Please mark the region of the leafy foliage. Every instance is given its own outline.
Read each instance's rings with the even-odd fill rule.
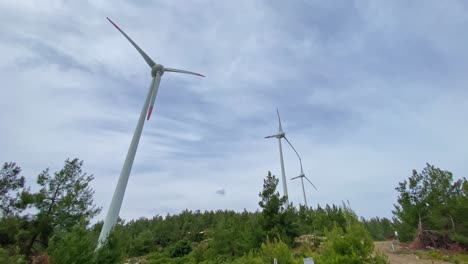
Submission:
[[[14,164],[4,165],[3,175],[8,175],[7,193],[8,197],[8,214],[0,219],[0,262],[26,263],[34,255],[50,256],[53,263],[121,263],[133,260],[145,263],[238,263],[271,263],[275,257],[279,263],[301,263],[304,257],[313,257],[316,263],[386,263],[386,259],[378,254],[373,254],[373,241],[390,238],[396,225],[401,235],[413,236],[420,214],[426,227],[439,228],[448,234],[451,239],[462,242],[466,240],[466,220],[468,185],[465,180],[454,182],[450,173],[431,167],[426,168],[421,174],[415,173],[408,183],[401,183],[397,189],[400,193],[395,215],[395,224],[385,218],[358,219],[357,215],[346,205],[327,205],[314,208],[302,206],[296,209],[292,204],[286,206],[286,200],[277,190],[279,180],[269,172],[264,180],[263,188],[259,194],[261,211],[251,212],[238,212],[223,210],[199,212],[186,210],[177,214],[132,220],[127,223],[120,218],[102,248],[95,252],[97,238],[102,227],[102,221],[90,226],[90,220],[100,211],[93,203],[93,191],[89,185],[94,177],[82,171],[83,161],[67,159],[63,168],[51,175],[47,168],[38,177],[39,192],[33,193],[24,187],[24,178],[19,177],[20,168]],[[28,206],[33,208],[30,214],[19,214]]]
[[[394,237],[394,229],[393,224],[390,219],[384,218],[375,217],[370,219],[371,220],[367,220],[363,218],[361,220],[364,225],[371,235],[374,241],[382,241]]]
[[[172,258],[181,257],[182,257],[188,254],[192,251],[192,248],[190,242],[186,240],[181,240],[177,242],[176,243],[175,245],[171,247],[170,251],[170,255]]]
[[[264,180],[263,189],[259,194],[260,200],[259,204],[262,209],[262,222],[263,229],[268,237],[272,238],[275,237],[279,237],[287,241],[289,245],[293,245],[293,239],[298,233],[298,228],[295,219],[296,211],[294,207],[286,205],[286,197],[281,197],[279,193],[276,190],[279,180],[269,172]]]
[[[400,237],[401,241],[412,241],[417,235],[416,231],[419,229],[419,236],[422,236],[424,230],[431,230],[437,237],[454,240],[463,244],[468,245],[468,207],[468,184],[466,178],[455,181],[451,172],[442,170],[432,165],[427,164],[420,174],[415,169],[409,179],[399,183],[396,189],[399,193],[398,202],[395,206],[394,215],[394,221]],[[437,247],[437,245],[428,245],[433,246]]]
[[[40,191],[36,194],[36,198],[34,204],[39,211],[37,218],[40,220],[47,221],[54,229],[63,230],[71,230],[75,225],[81,221],[88,221],[100,211],[93,203],[93,197],[94,191],[90,188],[89,183],[93,180],[93,176],[87,174],[82,171],[83,162],[76,159],[70,160],[66,159],[64,168],[50,176],[48,169],[44,170],[38,177],[37,182],[41,187]]]
[[[6,249],[0,248],[0,263],[9,263],[22,264],[26,264],[27,262],[25,257],[21,255],[17,254],[10,254]]]
[[[350,263],[387,263],[385,259],[381,256],[372,256],[374,246],[372,238],[363,225],[355,222],[350,224],[348,232],[344,232],[340,227],[335,227],[329,232],[327,234],[327,240],[317,261],[317,263],[343,264]]]
[[[51,242],[49,246],[48,251],[50,255],[54,260],[55,264],[94,264],[94,252],[96,245],[93,238],[90,233],[86,229],[83,225],[75,228],[67,233],[61,234],[57,234],[52,237]]]
[[[22,176],[20,176],[21,168],[14,163],[10,162],[11,163],[5,163],[0,170],[0,219],[2,215],[6,216],[17,213],[21,209],[19,206],[20,191],[24,186],[25,182],[25,178]]]
[[[93,178],[82,171],[83,162],[76,159],[66,160],[63,168],[51,176],[48,169],[44,170],[36,179],[41,189],[36,193],[32,193],[25,186],[24,176],[20,176],[21,168],[14,163],[5,163],[0,172],[1,211],[7,214],[0,220],[0,245],[10,250],[8,252],[19,251],[28,258],[34,254],[46,251],[49,246],[49,239],[53,236],[57,239],[62,236],[64,237],[63,243],[75,239],[74,229],[78,226],[88,225],[90,219],[100,211],[93,203],[93,191],[89,185]],[[55,243],[54,254],[58,254],[67,250],[62,250]],[[26,207],[33,207],[27,214],[20,214]],[[66,233],[71,232],[70,237]]]
[[[94,191],[90,188],[89,183],[93,180],[93,175],[88,175],[82,171],[83,162],[76,159],[71,160],[67,159],[64,166],[61,170],[50,175],[48,169],[44,170],[38,177],[37,182],[41,187],[38,193],[34,194],[34,200],[33,205],[39,211],[33,219],[30,231],[31,238],[29,244],[26,249],[26,254],[29,255],[37,241],[40,243],[41,248],[47,248],[48,244],[48,239],[52,236],[54,232],[62,232],[71,231],[73,227],[82,222],[86,223],[100,211],[93,203],[93,197]]]
[[[273,259],[276,258],[278,261],[278,263],[292,264],[296,263],[295,259],[293,257],[293,251],[292,249],[288,247],[288,245],[280,240],[274,240],[273,242],[267,241],[268,242],[262,244],[261,247],[261,254],[263,261],[263,263],[273,263]]]
[[[119,234],[119,226],[110,233],[105,243],[101,247],[95,254],[95,263],[104,264],[116,264],[123,263],[125,256],[125,240],[123,240]]]

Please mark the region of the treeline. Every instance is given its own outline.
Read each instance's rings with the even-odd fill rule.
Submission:
[[[437,200],[449,205],[444,213],[449,222],[441,221],[439,232],[458,245],[465,245],[467,217],[466,208],[466,179],[454,182],[450,175],[435,169],[422,173],[419,181],[410,180],[410,188],[404,188],[406,181],[398,186],[400,194],[393,221],[385,218],[359,219],[347,204],[318,206],[314,208],[286,206],[286,199],[277,192],[278,179],[269,172],[264,181],[263,188],[259,194],[259,205],[261,209],[255,212],[213,211],[184,211],[178,214],[139,219],[126,222],[119,220],[103,247],[96,252],[97,239],[102,226],[102,221],[90,226],[90,220],[101,210],[94,205],[93,194],[89,184],[93,177],[82,171],[83,162],[76,159],[66,161],[63,169],[50,175],[47,169],[36,177],[40,190],[34,193],[25,184],[20,168],[15,163],[5,163],[0,172],[0,211],[2,215],[0,221],[0,263],[121,263],[126,262],[143,263],[271,263],[275,257],[279,263],[302,263],[303,257],[313,257],[316,263],[386,263],[384,256],[373,254],[373,241],[393,238],[396,229],[401,240],[418,238],[421,225],[425,231],[437,216],[435,209],[444,207],[432,207],[427,211],[416,210],[411,206],[413,201],[428,203],[430,199],[415,200],[411,195],[418,195],[418,190],[428,197],[437,197],[424,186],[431,184],[442,190],[437,180],[444,181],[451,191],[444,193],[451,198]],[[417,213],[416,223],[408,221],[412,214]],[[430,177],[433,172],[437,172],[438,177]],[[420,182],[421,189],[416,187],[415,182]],[[409,200],[401,199],[409,196]]]
[[[361,218],[361,221],[369,232],[374,241],[382,241],[392,239],[396,239],[395,230],[396,232],[394,225],[392,221],[386,218],[383,218],[375,217],[368,220]]]

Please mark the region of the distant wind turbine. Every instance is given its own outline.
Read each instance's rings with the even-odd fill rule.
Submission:
[[[98,240],[98,244],[97,248],[100,248],[107,238],[108,235],[114,225],[116,224],[126,188],[141,135],[145,119],[149,120],[151,116],[155,102],[161,78],[162,75],[166,72],[172,72],[196,75],[198,76],[205,77],[198,73],[182,70],[170,68],[166,68],[160,64],[156,64],[132,39],[111,20],[107,18],[112,25],[129,41],[140,54],[149,66],[150,66],[151,70],[152,81],[148,92],[131,142],[122,170],[107,214]]]
[[[285,136],[285,139],[287,142],[289,144],[296,154],[298,158],[299,159],[301,172],[299,176],[295,177],[294,177],[290,180],[298,179],[296,178],[301,178],[301,181],[303,193],[304,199],[304,203],[306,207],[308,206],[307,203],[306,195],[303,181],[304,177],[307,181],[309,181],[312,186],[313,186],[316,191],[317,189],[313,183],[306,177],[303,171],[302,160],[300,156],[296,150],[287,138]]]
[[[286,198],[286,203],[289,207],[289,200],[288,196],[287,183],[285,173],[284,163],[283,156],[282,148],[281,139],[284,138],[286,139],[285,134],[282,128],[280,117],[278,109],[277,108],[277,113],[279,125],[279,130],[278,134],[264,137],[267,138],[277,138],[279,143],[280,162],[282,175],[283,193],[283,194]]]

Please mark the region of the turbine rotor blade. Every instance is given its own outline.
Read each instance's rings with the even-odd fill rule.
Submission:
[[[108,21],[118,30],[119,30],[124,37],[132,44],[141,55],[150,67],[152,67],[156,64],[155,63],[140,47],[118,26],[110,19],[107,16]]]
[[[296,150],[287,138],[285,135],[284,138],[294,151],[299,159],[300,163],[301,171],[301,173],[303,173],[302,162],[302,160],[300,156]]]
[[[277,109],[277,113],[279,125],[279,129],[280,133],[283,132],[281,122],[278,107]]]
[[[155,102],[161,78],[160,74],[161,73],[157,72],[155,77],[155,81],[153,85],[151,99],[150,104],[148,109],[147,120],[149,120],[151,116]]]
[[[309,180],[309,183],[313,186],[316,191],[317,189],[313,183],[305,176],[304,177],[308,182]]]
[[[303,176],[298,176],[291,178],[291,180],[293,180],[301,177]]]
[[[273,138],[278,136],[276,135],[273,135],[264,137],[265,138]]]
[[[165,72],[174,72],[188,74],[194,75],[202,77],[206,77],[204,75],[197,73],[189,71],[176,69],[170,68],[165,68]]]

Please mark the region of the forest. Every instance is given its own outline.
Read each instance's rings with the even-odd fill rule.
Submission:
[[[374,241],[398,239],[414,248],[449,250],[456,252],[466,252],[468,245],[468,183],[466,178],[454,179],[452,173],[428,164],[419,172],[414,170],[409,178],[397,184],[398,198],[394,205],[392,219],[375,217],[370,219],[359,218],[347,204],[308,207],[287,205],[286,200],[278,191],[278,179],[268,171],[265,176],[258,197],[260,209],[254,212],[222,210],[201,212],[187,210],[171,215],[159,215],[127,221],[120,219],[103,246],[96,251],[97,240],[103,221],[91,224],[92,220],[100,211],[93,199],[94,192],[90,186],[94,176],[83,171],[83,161],[75,158],[66,160],[62,169],[52,173],[47,168],[37,176],[36,185],[38,191],[33,192],[21,172],[20,166],[12,162],[4,163],[0,170],[0,263],[170,263],[272,263],[275,257],[279,263],[303,263],[303,258],[312,257],[316,263],[389,263],[384,255],[374,251]]]

